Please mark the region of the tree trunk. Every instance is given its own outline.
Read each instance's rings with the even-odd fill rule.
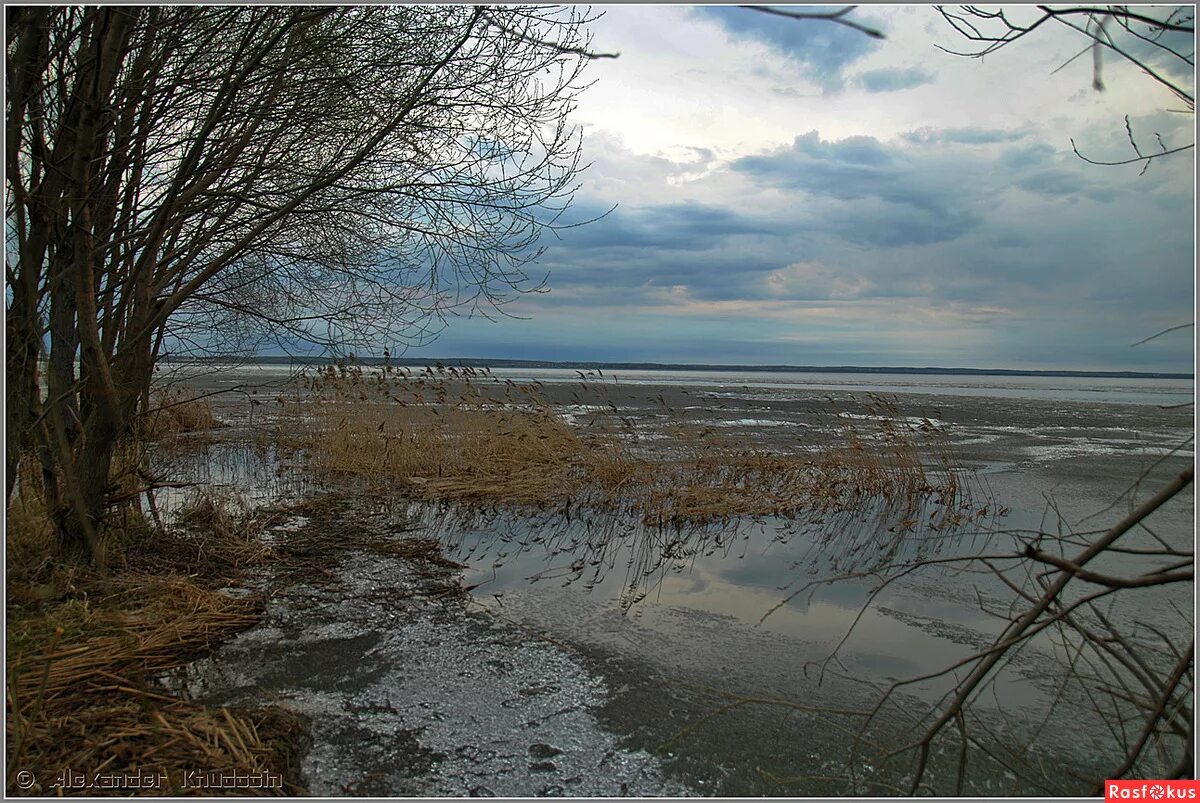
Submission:
[[[6,311],[6,331],[7,343],[6,366],[6,499],[10,501],[15,488],[22,460],[31,453],[35,445],[34,424],[41,412],[39,380],[39,361],[41,354],[41,339],[38,332],[36,306],[23,282],[17,282],[12,285],[13,301]]]
[[[102,117],[122,58],[132,11],[111,8],[98,10],[91,23],[86,59],[81,57],[77,102],[77,146],[70,158],[69,227],[63,248],[55,253],[51,268],[51,361],[53,434],[64,493],[55,517],[61,550],[68,555],[89,554],[98,568],[103,569],[103,552],[99,539],[99,526],[108,505],[110,473],[117,444],[125,428],[121,399],[108,355],[104,350],[99,331],[97,303],[99,250],[95,241],[95,205],[103,200],[96,164],[103,161],[107,150],[106,123]],[[76,397],[73,360],[77,351],[80,359],[79,389]],[[69,516],[61,506],[70,506]],[[53,392],[64,384],[60,395]]]

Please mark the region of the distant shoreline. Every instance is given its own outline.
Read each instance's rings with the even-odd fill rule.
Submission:
[[[1118,371],[1040,370],[966,368],[962,367],[833,366],[706,364],[634,362],[556,361],[483,358],[416,358],[400,357],[386,360],[382,357],[360,356],[353,361],[362,365],[381,365],[387,362],[397,365],[424,367],[465,367],[630,370],[663,371],[826,373],[835,374],[883,374],[1105,378],[1159,379],[1196,379],[1193,373]],[[327,357],[262,356],[251,358],[230,355],[197,360],[184,360],[167,357],[163,362],[207,364],[229,362],[270,365],[325,365],[332,361]]]

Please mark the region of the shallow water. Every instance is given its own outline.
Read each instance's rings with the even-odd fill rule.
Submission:
[[[940,560],[989,550],[1011,557],[1037,532],[1069,536],[1106,528],[1180,469],[1194,454],[1191,411],[1160,408],[1185,391],[1182,384],[1159,380],[1063,380],[938,377],[938,382],[903,377],[910,394],[896,398],[903,413],[942,425],[962,468],[978,471],[979,500],[989,500],[990,515],[959,529],[933,530],[923,524],[895,530],[896,516],[828,515],[790,522],[770,519],[666,530],[595,513],[482,516],[458,509],[380,503],[380,510],[437,537],[450,557],[465,564],[462,582],[489,615],[569,646],[583,657],[586,670],[603,679],[603,691],[585,704],[595,726],[608,729],[628,748],[651,752],[694,722],[703,722],[674,744],[665,768],[695,791],[754,794],[845,792],[812,780],[789,786],[770,779],[782,776],[833,773],[847,746],[818,715],[769,706],[735,708],[710,721],[704,719],[730,694],[770,696],[833,708],[869,708],[876,690],[898,680],[941,669],[991,643],[1004,622],[988,611],[1004,610],[1014,595],[993,574],[934,567],[906,574],[866,603],[879,578],[866,576],[831,584],[824,581],[923,557]],[[608,384],[604,391],[649,443],[664,421],[680,420],[734,430],[767,448],[785,450],[833,436],[839,414],[860,417],[862,384],[831,396],[824,386],[756,377],[744,389],[686,376],[676,385]],[[1060,692],[1055,683],[1062,655],[1051,639],[1041,638],[998,674],[981,706],[1022,733]],[[1072,715],[1048,721],[1042,740],[1055,750],[1054,760],[1084,771],[1104,771],[1104,726],[1077,690],[1063,702]],[[1125,626],[1145,621],[1181,638],[1192,631],[1190,589],[1166,587],[1127,595],[1111,616]],[[226,460],[213,477],[263,496],[290,492],[270,454]],[[1154,535],[1182,548],[1192,545],[1195,493],[1189,488],[1154,518]],[[546,391],[579,426],[604,405],[572,401],[570,384],[546,381]],[[975,767],[971,787],[982,793],[1011,794],[1015,788],[1000,769]],[[947,686],[944,678],[904,688],[909,710],[931,703]],[[880,719],[880,738],[901,738],[909,726],[899,710]],[[252,408],[240,401],[225,412],[234,424]],[[1150,534],[1136,531],[1125,539],[1132,546],[1153,544]],[[256,379],[252,372],[220,379],[235,384]],[[1132,571],[1138,559],[1123,558],[1115,568]],[[425,721],[411,710],[397,721]]]
[[[610,382],[637,385],[709,388],[737,388],[730,396],[737,398],[754,398],[754,392],[763,389],[790,392],[798,399],[820,390],[848,393],[918,394],[1055,401],[1157,405],[1185,402],[1194,396],[1194,381],[1189,379],[962,375],[922,374],[726,371],[614,370],[605,373]],[[577,372],[571,369],[516,369],[498,368],[491,371],[497,376],[521,381],[534,380],[557,383],[578,381]]]
[[[204,437],[192,438],[186,437],[152,455],[151,470],[156,476],[181,481],[180,487],[164,487],[156,490],[155,499],[159,512],[168,523],[201,494],[229,500],[249,507],[293,504],[305,498],[319,487],[294,458],[285,458],[274,446],[256,446],[240,440],[221,440],[211,441]]]

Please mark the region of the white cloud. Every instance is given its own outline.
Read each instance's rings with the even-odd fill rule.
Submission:
[[[1079,35],[1060,26],[1044,26],[1037,34],[981,61],[940,52],[935,45],[964,49],[968,44],[929,6],[860,8],[882,27],[888,39],[853,64],[852,73],[922,71],[932,82],[895,93],[873,93],[850,81],[842,92],[825,93],[777,50],[751,37],[730,35],[716,20],[699,18],[685,6],[613,6],[595,27],[596,43],[601,50],[620,50],[620,60],[596,62],[590,75],[599,81],[580,104],[579,119],[597,128],[620,132],[635,154],[655,154],[680,146],[711,148],[730,158],[783,144],[802,131],[817,129],[830,139],[863,134],[886,140],[923,127],[942,129],[970,126],[1008,130],[1019,120],[1042,139],[1066,149],[1069,135],[1082,136],[1091,129],[1121,128],[1121,115],[1145,116],[1178,104],[1131,65],[1110,60],[1105,69],[1106,92],[1092,91],[1091,59],[1084,58],[1054,72],[1081,49]],[[765,18],[780,26],[821,26],[829,23]]]
[[[621,204],[606,220],[564,233],[545,259],[553,293],[519,300],[509,310],[533,319],[492,326],[456,322],[435,351],[554,358],[1056,367],[1186,369],[1192,362],[1190,342],[1173,340],[1154,353],[1128,349],[1128,343],[1194,315],[1194,158],[1186,153],[1138,178],[1136,169],[1087,166],[1070,151],[1070,137],[1092,158],[1114,160],[1130,156],[1123,118],[1127,112],[1143,150],[1155,148],[1157,131],[1171,147],[1191,142],[1193,118],[1162,111],[1174,102],[1135,69],[1109,63],[1104,94],[1093,92],[1088,58],[1053,72],[1082,47],[1072,32],[1054,26],[981,62],[948,55],[934,47],[965,45],[932,7],[863,8],[888,34],[882,45],[839,63],[845,80],[818,85],[811,65],[682,6],[611,7],[595,29],[595,48],[622,52],[619,60],[595,62],[576,119],[586,126],[585,157],[592,165],[578,198],[581,218]],[[779,19],[778,25],[821,25]]]

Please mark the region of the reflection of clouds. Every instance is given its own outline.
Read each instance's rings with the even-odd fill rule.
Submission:
[[[899,520],[900,512],[881,501],[860,511],[815,513],[808,522],[732,520],[716,524],[655,528],[616,514],[568,518],[556,513],[521,514],[472,511],[444,506],[415,506],[425,528],[435,531],[453,559],[468,564],[471,584],[480,583],[482,593],[520,589],[531,584],[571,587],[634,607],[648,599],[657,604],[697,608],[736,617],[754,625],[771,609],[806,584],[914,559],[942,548],[948,541],[944,532],[933,538],[920,524],[911,530],[888,524]],[[865,600],[866,585],[857,581],[816,586],[794,597],[783,611],[771,615],[781,621],[816,610],[843,611],[832,619],[842,619]],[[924,514],[908,512],[914,522],[927,519]]]
[[[972,590],[937,573],[891,584],[862,612],[876,581],[868,578],[818,584],[778,608],[782,599],[813,579],[828,579],[839,573],[830,562],[820,562],[838,549],[846,552],[846,540],[821,547],[812,534],[796,533],[781,543],[772,527],[750,526],[734,537],[728,530],[692,531],[687,538],[635,528],[603,528],[593,520],[590,539],[579,521],[558,529],[547,519],[510,518],[475,528],[450,556],[461,561],[471,551],[472,582],[485,582],[472,592],[481,602],[524,619],[532,606],[539,611],[534,618],[555,620],[575,605],[558,603],[573,598],[586,598],[594,612],[588,620],[560,623],[587,641],[596,627],[616,637],[637,623],[632,633],[654,654],[654,633],[665,630],[674,641],[706,637],[704,649],[712,649],[711,635],[717,628],[732,660],[751,659],[751,654],[735,647],[745,639],[778,639],[775,649],[789,656],[795,674],[807,667],[810,679],[838,643],[851,634],[839,650],[837,668],[858,677],[884,682],[938,670],[963,658],[996,635],[998,624],[978,609]],[[1011,680],[1016,667],[1002,671],[1004,704],[1025,705],[1040,699],[1037,687]],[[908,690],[922,697],[944,691],[948,681],[942,678]],[[964,550],[978,550],[979,543],[961,542]],[[971,581],[986,590],[987,578]]]

